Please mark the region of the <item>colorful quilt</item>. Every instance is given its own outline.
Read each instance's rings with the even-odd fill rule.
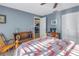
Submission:
[[[15,55],[18,56],[73,56],[71,55],[79,56],[79,45],[77,45],[72,41],[61,40],[59,39],[49,37],[45,37],[43,38],[39,38],[28,43],[24,43],[19,46],[16,50],[16,51]]]

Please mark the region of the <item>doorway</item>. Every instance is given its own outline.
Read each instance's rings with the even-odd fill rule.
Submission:
[[[43,18],[39,17],[35,17],[34,20],[35,28],[34,26],[35,34],[35,38],[43,37],[46,36],[46,17],[41,17]]]
[[[35,26],[34,30],[35,28],[35,38],[39,38],[40,36],[40,18],[35,18],[34,20]]]

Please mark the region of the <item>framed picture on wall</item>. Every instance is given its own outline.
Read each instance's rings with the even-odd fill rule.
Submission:
[[[0,15],[0,23],[4,24],[5,22],[6,24],[6,16],[4,15]]]
[[[53,26],[57,25],[57,20],[51,20],[51,25],[55,25]]]

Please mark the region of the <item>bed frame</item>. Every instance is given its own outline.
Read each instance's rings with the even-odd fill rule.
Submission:
[[[15,41],[18,40],[19,40],[20,44],[21,43],[33,40],[34,38],[33,34],[30,30],[30,32],[24,32],[14,33],[14,37]]]

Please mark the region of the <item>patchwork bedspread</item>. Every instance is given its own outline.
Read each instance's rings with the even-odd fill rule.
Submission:
[[[54,38],[49,37],[45,37],[43,38],[39,38],[30,42],[26,43],[26,42],[20,45],[16,50],[16,51],[15,55],[18,56],[74,56],[72,55],[77,56],[79,56],[79,45],[77,45],[72,41],[61,40]]]

